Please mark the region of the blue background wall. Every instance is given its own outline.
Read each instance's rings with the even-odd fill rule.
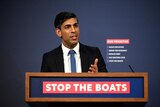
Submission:
[[[147,71],[149,74],[149,101],[144,107],[160,107],[160,71],[159,58],[160,52],[159,42],[160,38],[160,0],[62,0],[1,0],[0,3],[0,88],[0,107],[30,107],[24,102],[25,95],[24,88],[25,72],[30,71],[35,72],[39,72],[40,70],[42,58],[42,54],[58,46],[61,41],[54,33],[53,21],[56,14],[61,11],[71,11],[76,13],[79,18],[80,25],[81,29],[81,34],[80,41],[85,44],[99,47],[106,62],[106,46],[105,42],[106,38],[131,38],[131,43],[128,50],[127,62],[120,64],[115,64],[107,63],[107,69],[111,72],[118,72],[123,71],[130,72],[128,65],[132,65],[132,66],[136,72],[142,72]]]

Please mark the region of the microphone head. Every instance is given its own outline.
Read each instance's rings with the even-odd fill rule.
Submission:
[[[130,65],[128,65],[132,72],[134,72],[134,71]]]

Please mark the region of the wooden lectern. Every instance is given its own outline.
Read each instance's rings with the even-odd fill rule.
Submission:
[[[52,73],[32,72],[26,72],[25,83],[25,101],[28,102],[147,102],[148,100],[148,73],[146,72],[132,73],[121,72],[105,73]]]

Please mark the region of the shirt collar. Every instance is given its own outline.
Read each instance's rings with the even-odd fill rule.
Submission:
[[[68,54],[68,53],[71,49],[68,48],[63,45],[63,42],[62,44],[62,48],[63,54],[67,56]],[[79,43],[77,43],[77,44],[73,49],[76,53],[77,55],[79,52]]]

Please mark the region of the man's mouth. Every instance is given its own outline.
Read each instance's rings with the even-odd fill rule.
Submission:
[[[73,40],[77,40],[77,36],[75,35],[73,36],[71,36],[72,41]]]

